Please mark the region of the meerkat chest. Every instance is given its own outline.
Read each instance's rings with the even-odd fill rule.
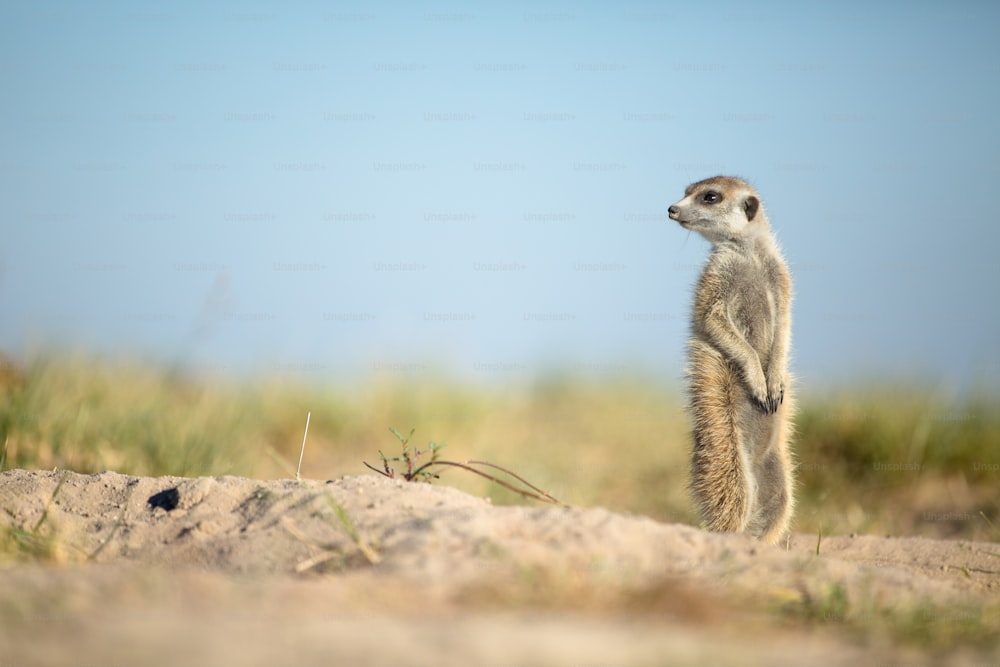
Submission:
[[[762,354],[769,349],[775,333],[778,301],[777,288],[773,267],[756,256],[731,255],[718,258],[718,262],[710,262],[705,273],[704,282],[711,286],[706,290],[708,299],[723,308],[732,327],[753,347]]]
[[[740,290],[734,293],[728,308],[730,317],[743,337],[759,352],[769,347],[773,338],[776,307],[773,291],[756,282],[742,281]]]

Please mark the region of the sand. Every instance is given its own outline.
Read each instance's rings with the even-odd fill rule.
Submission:
[[[879,632],[857,633],[857,626],[902,609],[917,609],[916,623],[979,624],[982,607],[995,614],[1000,596],[1000,544],[868,536],[826,536],[806,535],[795,535],[782,547],[769,547],[742,535],[721,535],[596,508],[576,508],[537,504],[499,507],[441,484],[409,483],[372,474],[329,481],[157,477],[12,470],[0,473],[0,526],[12,527],[27,545],[0,563],[0,664],[153,665],[601,665],[1000,664],[998,646],[926,648]]]

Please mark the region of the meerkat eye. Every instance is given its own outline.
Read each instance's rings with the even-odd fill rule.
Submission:
[[[714,191],[708,191],[703,194],[701,199],[705,203],[712,204],[718,202],[721,198],[720,194]]]

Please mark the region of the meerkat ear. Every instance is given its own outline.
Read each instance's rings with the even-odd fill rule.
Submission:
[[[744,203],[744,208],[748,221],[752,221],[758,211],[760,202],[756,196],[749,196]]]

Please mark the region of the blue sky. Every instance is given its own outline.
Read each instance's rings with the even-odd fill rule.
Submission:
[[[1000,149],[1000,9],[989,3],[836,3],[807,7],[796,4],[537,3],[181,4],[5,3],[0,12],[0,348],[15,356],[53,347],[113,355],[137,355],[225,373],[281,373],[318,381],[379,375],[519,382],[556,368],[595,375],[636,369],[669,383],[681,380],[691,289],[709,245],[667,220],[666,209],[691,181],[722,173],[743,176],[758,186],[795,279],[794,367],[803,381],[816,386],[903,374],[957,387],[1000,383],[1000,261],[996,199]]]

